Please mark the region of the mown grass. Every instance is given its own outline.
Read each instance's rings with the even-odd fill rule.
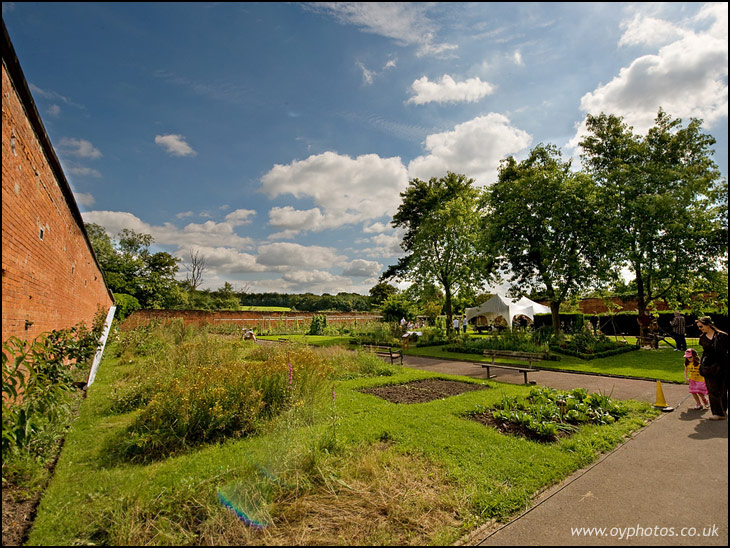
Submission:
[[[462,416],[478,406],[490,406],[508,397],[524,397],[530,388],[449,376],[396,367],[357,370],[351,364],[331,383],[334,391],[301,416],[295,404],[248,436],[192,446],[188,450],[146,462],[130,462],[107,450],[141,414],[139,409],[121,413],[110,410],[114,391],[135,380],[146,359],[113,358],[114,349],[108,349],[96,379],[69,434],[54,477],[42,501],[28,544],[35,545],[103,544],[113,545],[266,544],[449,544],[488,519],[506,517],[525,508],[536,493],[596,459],[657,414],[647,403],[629,402],[630,416],[609,426],[586,426],[570,437],[550,445],[507,436]],[[361,392],[363,388],[435,377],[485,384],[492,388],[421,404],[395,404]],[[271,525],[263,529],[250,528],[220,502],[219,493],[231,495],[238,510]],[[331,357],[336,357],[338,350],[322,349]]]

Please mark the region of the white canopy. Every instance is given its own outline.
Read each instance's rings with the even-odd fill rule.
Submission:
[[[489,321],[499,316],[503,317],[510,327],[515,316],[524,315],[534,321],[534,314],[543,313],[550,313],[550,308],[546,306],[539,304],[525,297],[518,300],[511,299],[500,295],[496,295],[478,307],[471,308],[467,308],[465,312],[468,321],[478,316],[485,316]]]

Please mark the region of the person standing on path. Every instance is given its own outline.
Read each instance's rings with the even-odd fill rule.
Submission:
[[[674,311],[674,317],[670,323],[673,333],[673,337],[675,340],[677,351],[687,351],[686,338],[685,339],[686,332],[686,322],[684,317],[678,311]]]
[[[725,420],[727,411],[728,367],[728,334],[717,329],[709,316],[698,318],[696,324],[701,332],[699,342],[703,349],[703,353],[700,368],[700,374],[704,377],[708,391],[712,414],[708,419],[713,420]]]

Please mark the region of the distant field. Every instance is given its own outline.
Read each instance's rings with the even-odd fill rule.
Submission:
[[[287,312],[292,311],[290,307],[263,306],[262,306],[245,306],[241,307],[241,311],[249,311],[270,312]]]

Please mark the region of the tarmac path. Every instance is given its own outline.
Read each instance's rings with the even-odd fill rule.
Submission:
[[[711,411],[693,411],[694,401],[685,385],[662,383],[662,390],[667,404],[675,408],[673,412],[666,413],[638,432],[633,437],[586,468],[577,472],[538,496],[531,507],[508,523],[489,524],[469,536],[462,543],[481,546],[504,545],[540,546],[545,545],[607,545],[728,546],[728,421],[710,421],[705,419]],[[541,385],[563,390],[581,387],[593,392],[599,391],[618,399],[632,399],[657,403],[657,383],[652,381],[578,374],[543,370],[529,374],[529,380]],[[405,356],[403,365],[429,371],[487,379],[486,369],[474,363]],[[494,368],[495,381],[522,384],[523,374]]]

